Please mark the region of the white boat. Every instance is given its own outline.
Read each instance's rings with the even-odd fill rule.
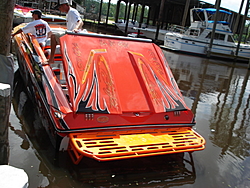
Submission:
[[[18,5],[16,4],[14,8],[14,12],[13,23],[14,25],[18,25],[22,23],[27,23],[32,21],[33,20],[32,15],[31,10],[35,10],[32,8],[28,7],[24,7],[20,5]]]
[[[129,20],[127,28],[127,33],[135,33],[135,30],[132,28],[136,27],[139,27],[139,23],[137,21]],[[125,33],[126,25],[126,21],[122,20],[124,19],[120,19],[115,23],[114,23],[117,27],[117,28],[123,32],[124,33]],[[146,27],[146,24],[142,24],[142,27]],[[142,34],[144,33],[139,33]]]
[[[190,10],[190,16],[191,26],[183,33],[168,31],[165,36],[163,48],[182,52],[193,53],[201,55],[206,55],[209,50],[210,40],[214,24],[214,20],[210,20],[216,12],[216,9],[210,8],[194,8]],[[224,21],[217,20],[213,43],[210,51],[211,56],[217,57],[230,58],[234,58],[236,54],[237,45],[233,38],[233,34],[229,26],[228,22]],[[238,51],[238,59],[243,60],[247,60],[247,58],[250,58],[250,45],[240,44],[240,47]],[[223,10],[219,10],[219,16],[225,20],[231,13]]]
[[[157,31],[157,27],[155,26],[150,26],[146,27],[140,27],[142,28],[135,27],[132,29],[142,32],[145,37],[151,39],[155,40],[155,36]],[[158,35],[157,40],[162,41],[164,41],[165,35],[167,31],[168,30],[160,29],[159,30],[159,31]]]
[[[145,27],[134,27],[133,29],[142,32],[145,37],[150,39],[155,40],[156,38],[157,27],[156,26],[152,26],[148,25]],[[185,27],[177,25],[172,25],[167,29],[159,29],[158,35],[157,38],[158,41],[162,41],[163,42],[165,38],[165,34],[169,31],[182,32],[185,30]]]
[[[34,9],[29,7],[25,7],[16,4],[14,10],[13,25],[18,25],[22,23],[27,23],[33,21],[31,10],[35,10]],[[47,14],[43,14],[41,18],[49,23],[58,24],[66,24],[66,19],[63,17],[58,16],[54,15]]]
[[[155,35],[157,27],[155,26],[151,26],[144,23],[143,22],[139,28],[139,23],[136,21],[129,20],[128,26],[127,28],[127,32],[129,37],[138,37],[138,32],[140,32],[139,38],[140,37],[145,37],[151,39],[155,39]],[[121,19],[122,20],[118,20],[118,22],[114,23],[118,28],[120,30],[124,33],[125,33],[126,23],[127,22]],[[160,40],[164,41],[165,33],[168,31],[161,29],[160,29],[158,37],[158,40]]]

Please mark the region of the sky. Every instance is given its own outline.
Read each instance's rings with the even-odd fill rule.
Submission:
[[[221,7],[226,8],[233,11],[238,12],[240,7],[240,5],[242,1],[243,0],[221,0]],[[216,0],[203,0],[203,1],[213,4],[215,4]],[[111,3],[116,4],[117,2],[117,0],[111,0]],[[244,14],[245,10],[245,5],[244,7],[243,5],[242,14]],[[104,0],[104,2],[109,2],[109,0]],[[246,0],[245,1],[246,3]]]
[[[238,12],[239,12],[239,10],[242,0],[221,0],[221,7],[226,8],[233,11]],[[215,4],[216,0],[203,0],[203,1],[213,4]],[[242,11],[241,13],[244,14],[245,10],[245,6],[243,6]],[[246,0],[245,0],[245,4],[246,2]]]

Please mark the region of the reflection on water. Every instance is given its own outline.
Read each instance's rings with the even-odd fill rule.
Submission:
[[[188,156],[184,156],[183,154],[178,154],[180,155],[175,155],[152,157],[119,161],[106,162],[102,163],[86,158],[83,163],[80,164],[80,166],[73,166],[69,169],[77,176],[75,176],[79,181],[90,185],[93,187],[137,187],[135,186],[144,187],[158,187],[183,185],[192,184],[195,182],[195,176],[194,165],[192,159],[192,155]]]
[[[202,153],[207,153],[212,159],[217,160],[213,168],[209,167],[211,173],[216,172],[216,176],[210,174],[209,179],[213,177],[217,179],[218,183],[210,181],[210,185],[219,186],[226,186],[248,187],[250,184],[250,168],[249,164],[250,140],[250,129],[249,124],[250,114],[249,110],[250,92],[249,71],[246,64],[240,64],[215,60],[210,60],[191,56],[175,54],[165,51],[164,52],[179,86],[183,94],[189,102],[190,107],[196,115],[198,132],[203,133],[207,140],[207,149]],[[219,156],[214,158],[214,154]],[[213,160],[210,165],[213,165]]]
[[[92,159],[86,158],[77,166],[72,164],[66,153],[60,153],[58,160],[55,160],[55,154],[42,127],[42,123],[37,112],[23,90],[22,83],[18,77],[13,100],[14,113],[20,117],[21,126],[11,117],[10,135],[12,144],[19,146],[17,150],[11,151],[12,155],[10,162],[16,166],[25,169],[29,176],[31,187],[206,187],[248,187],[250,184],[250,160],[249,156],[250,146],[250,130],[249,126],[250,112],[249,108],[250,92],[249,72],[246,65],[214,60],[208,60],[203,58],[172,53],[173,52],[163,51],[167,59],[174,76],[187,104],[195,114],[197,123],[195,127],[200,134],[205,137],[207,142],[205,150],[188,154],[168,155],[109,162],[98,162]],[[20,154],[25,154],[27,158],[24,163],[19,163],[12,157]],[[32,169],[27,165],[37,165],[36,170]]]
[[[232,152],[239,157],[248,157],[249,155],[250,144],[248,143],[250,136],[247,131],[249,123],[249,110],[250,88],[249,77],[250,71],[246,69],[246,65],[234,64],[229,62],[226,64],[223,62],[219,63],[219,61],[211,60],[190,56],[182,56],[164,51],[177,82],[184,96],[191,98],[193,101],[191,108],[195,114],[199,103],[203,103],[209,105],[209,114],[207,114],[210,118],[210,128],[213,133],[210,138],[213,143],[222,148],[222,155],[228,150]]]

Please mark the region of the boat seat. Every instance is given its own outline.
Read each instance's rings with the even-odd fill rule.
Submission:
[[[64,71],[62,62],[62,58],[60,49],[60,45],[57,45],[56,47],[54,59],[54,63],[50,65],[55,75],[59,81],[63,88],[66,84],[66,81],[64,75]],[[50,39],[50,38],[42,45],[44,45],[43,50],[45,55],[48,60],[51,52]]]
[[[55,75],[59,81],[62,86],[65,86],[66,84],[66,80],[64,75],[64,71],[62,62],[60,61],[55,60],[53,64],[50,65]]]

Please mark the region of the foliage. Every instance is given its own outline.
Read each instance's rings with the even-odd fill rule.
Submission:
[[[81,5],[84,5],[82,6],[86,7],[86,12],[89,13],[89,12],[94,13],[99,13],[100,9],[100,6],[101,0],[76,0],[74,1]],[[111,3],[110,6],[109,10],[109,14],[108,17],[114,18],[116,15],[116,9],[117,5]],[[127,6],[123,3],[120,4],[119,14],[119,18],[120,18],[124,19],[125,15],[126,7]],[[102,6],[102,10],[101,15],[103,16],[107,16],[108,10],[108,2],[103,2]],[[141,10],[142,12],[142,7],[140,6],[139,5],[136,20],[138,21],[140,20]],[[132,6],[130,11],[130,15],[132,18],[133,13],[133,9],[134,7]],[[148,10],[146,7],[144,14],[146,18],[148,14]]]

